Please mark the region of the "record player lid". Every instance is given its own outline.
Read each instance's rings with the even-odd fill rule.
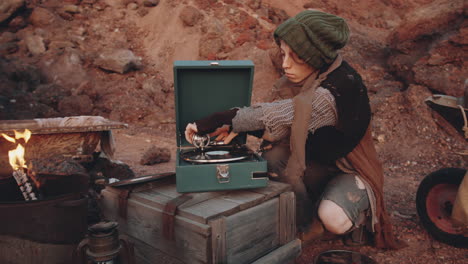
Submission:
[[[254,67],[253,61],[247,60],[225,60],[223,61],[174,61],[174,82],[175,96],[176,118],[177,142],[177,146],[186,146],[191,145],[185,140],[184,133],[186,125],[196,120],[207,116],[215,112],[227,110],[234,107],[250,106]],[[242,140],[245,144],[245,136]]]

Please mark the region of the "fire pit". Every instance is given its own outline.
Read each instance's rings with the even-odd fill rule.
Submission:
[[[79,193],[72,193],[46,199],[28,202],[12,202],[4,200],[0,201],[0,211],[2,215],[2,223],[0,226],[0,235],[6,235],[13,236],[45,243],[60,244],[69,244],[78,243],[83,237],[87,229],[87,198]]]
[[[67,188],[53,189],[61,184],[48,184],[48,190],[41,190],[47,198],[26,201],[13,177],[0,180],[0,214],[2,218],[0,226],[0,263],[71,263],[71,254],[76,246],[86,233],[87,227],[87,217],[88,199],[81,190],[85,189],[87,185],[82,183],[84,178],[80,175],[69,175],[67,183],[74,183]],[[79,188],[70,186],[82,186]]]
[[[39,159],[46,159],[53,156],[59,155],[77,160],[86,160],[92,159],[92,155],[100,142],[100,148],[107,156],[111,158],[113,154],[113,141],[111,131],[113,129],[127,128],[126,124],[109,120],[98,116],[76,116],[78,117],[55,118],[27,120],[0,120],[0,132],[13,137],[15,130],[20,131],[26,129],[30,130],[33,136],[29,140],[25,157],[26,160]],[[0,137],[0,178],[11,177],[12,169],[9,163],[8,152],[16,146],[10,142]]]
[[[72,167],[80,162],[91,161],[99,143],[100,150],[108,157],[112,157],[113,151],[111,129],[124,128],[126,124],[111,121],[100,117],[80,116],[76,117],[11,121],[0,121],[0,213],[1,217],[0,230],[0,263],[72,263],[72,253],[85,235],[88,225],[88,199],[89,175],[79,166]]]
[[[0,263],[71,263],[70,257],[64,261],[57,259],[66,256],[70,256],[76,246],[86,233],[87,227],[87,198],[79,194],[68,194],[43,200],[24,202],[16,202],[0,201],[0,213],[2,217],[0,228],[0,244]],[[55,253],[49,255],[45,255],[37,254],[38,251],[51,251]]]

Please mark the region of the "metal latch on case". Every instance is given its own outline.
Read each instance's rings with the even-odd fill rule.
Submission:
[[[219,183],[226,183],[230,181],[229,169],[229,165],[227,164],[220,164],[216,166],[217,172],[217,178]]]

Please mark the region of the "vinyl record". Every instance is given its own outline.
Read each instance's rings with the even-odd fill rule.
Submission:
[[[249,154],[247,151],[239,150],[235,150],[228,148],[208,148],[203,151],[199,150],[193,150],[181,153],[180,155],[183,160],[193,163],[211,163],[230,162],[242,160],[249,158]]]

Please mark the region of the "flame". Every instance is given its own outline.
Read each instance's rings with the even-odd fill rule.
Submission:
[[[9,158],[9,162],[13,170],[17,170],[21,168],[27,168],[26,163],[24,158],[25,150],[25,149],[19,142],[15,150],[10,150],[8,153]],[[27,129],[24,129],[26,130],[22,133],[15,130],[14,132],[15,134],[15,138],[13,138],[3,133],[1,135],[7,140],[15,144],[17,139],[24,139],[24,140],[26,144],[29,140],[31,136],[31,131]]]
[[[14,150],[10,150],[8,154],[9,158],[9,162],[13,169],[13,170],[17,170],[21,168],[27,168],[27,166],[25,164],[24,154],[25,150],[23,146],[20,144],[18,144],[17,148]]]
[[[32,133],[31,132],[30,130],[26,129],[24,129],[26,130],[22,133],[15,130],[14,131],[16,140],[17,139],[21,139],[22,137],[25,141],[26,144],[28,142],[30,138]]]
[[[7,140],[13,143],[17,142],[16,141],[15,139],[7,135],[2,133],[2,136]]]

